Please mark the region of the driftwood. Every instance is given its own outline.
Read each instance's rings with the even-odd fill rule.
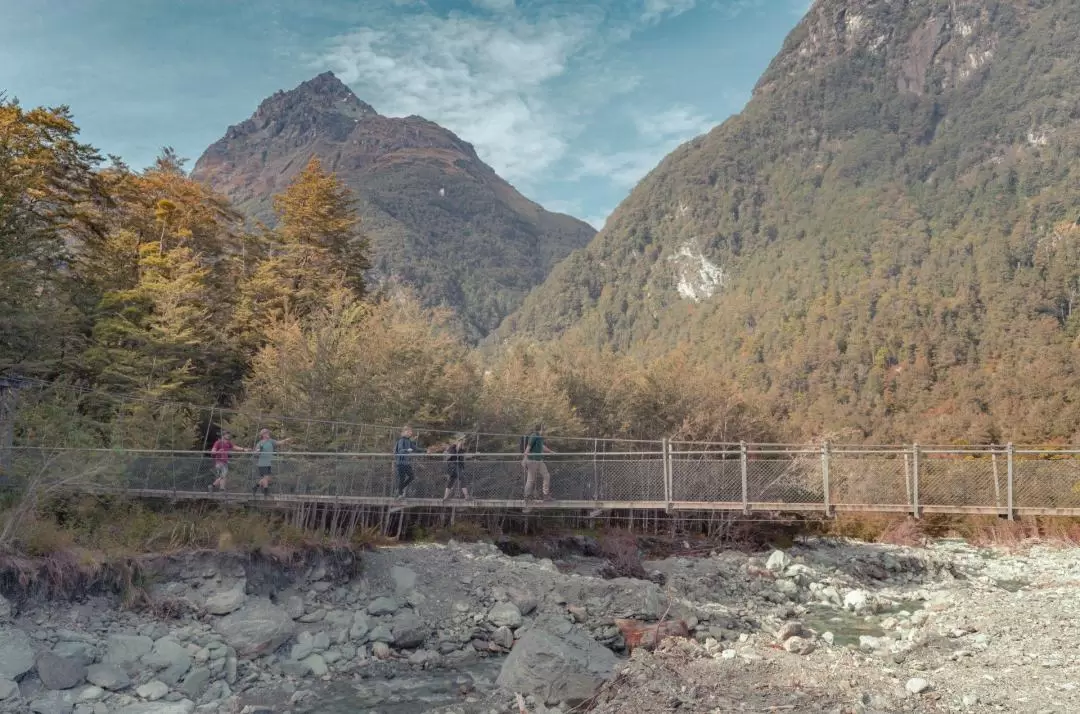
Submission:
[[[647,623],[632,619],[615,619],[614,623],[622,634],[628,651],[632,653],[635,648],[642,647],[648,650],[654,649],[663,639],[670,637],[677,637],[688,638],[690,634],[687,624],[681,620],[669,620],[656,623]]]

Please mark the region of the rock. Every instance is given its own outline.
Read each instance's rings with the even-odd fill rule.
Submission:
[[[823,602],[839,606],[843,606],[843,600],[835,587],[831,586],[826,586],[819,591],[819,597]]]
[[[15,680],[33,668],[35,663],[34,651],[32,647],[30,638],[24,630],[7,626],[0,626],[0,679]]]
[[[299,596],[294,595],[287,597],[285,605],[285,609],[291,618],[297,619],[303,616],[305,610],[303,598]]]
[[[139,686],[135,690],[137,695],[141,698],[151,701],[156,701],[166,696],[169,692],[169,686],[160,680],[155,680]]]
[[[592,698],[603,684],[615,675],[618,661],[613,653],[579,630],[573,630],[557,635],[540,626],[527,631],[517,642],[504,662],[496,683],[507,691],[533,695],[547,703],[565,702],[575,707]]]
[[[19,689],[17,683],[10,679],[4,678],[0,678],[0,701],[7,700],[18,695]]]
[[[415,588],[417,579],[417,574],[413,571],[407,568],[398,566],[393,566],[390,571],[390,575],[394,583],[396,595],[404,595]]]
[[[792,637],[808,637],[808,633],[806,632],[805,628],[801,622],[792,621],[786,623],[776,632],[775,637],[777,641],[782,644]]]
[[[303,663],[311,674],[317,677],[322,677],[328,673],[328,667],[324,658],[318,654],[312,654],[303,660]]]
[[[567,610],[576,623],[584,623],[588,618],[588,611],[584,606],[576,605],[568,605]]]
[[[170,638],[163,638],[155,641],[151,652],[142,658],[142,662],[155,671],[161,671],[160,679],[170,686],[175,686],[188,671],[191,665],[192,657],[186,648],[178,642]]]
[[[91,702],[96,701],[104,697],[105,692],[101,687],[90,685],[81,689],[77,697],[80,702]]]
[[[212,626],[236,652],[238,656],[248,658],[272,652],[291,636],[295,628],[293,620],[286,611],[272,604],[267,598],[254,598],[248,600],[240,609],[217,620]]]
[[[131,704],[122,708],[115,710],[115,714],[192,714],[195,710],[195,703],[187,699],[183,699],[173,702],[148,702]]]
[[[330,646],[330,638],[328,633],[324,631],[314,634],[312,641],[312,646],[314,651],[320,653],[326,651]]]
[[[858,614],[864,613],[870,611],[871,602],[869,593],[863,590],[854,590],[847,593],[844,597],[843,604],[844,608]]]
[[[815,647],[814,643],[809,639],[799,636],[792,636],[783,642],[783,647],[787,652],[800,655],[807,655],[814,651]]]
[[[389,659],[391,652],[389,645],[385,642],[377,641],[372,645],[372,653],[375,658],[382,660]]]
[[[213,615],[226,615],[239,609],[244,603],[247,597],[245,593],[245,584],[242,580],[239,584],[228,590],[218,592],[208,598],[205,603],[205,607],[206,611]]]
[[[38,677],[46,688],[52,690],[63,690],[70,689],[82,683],[85,679],[87,668],[80,660],[62,657],[52,652],[44,652],[38,657],[37,664]]]
[[[33,714],[70,714],[74,709],[76,697],[74,693],[65,691],[49,691],[34,699],[30,702],[29,711]]]
[[[384,597],[379,597],[370,603],[367,608],[367,612],[374,616],[391,615],[397,612],[399,608],[398,602],[394,598]]]
[[[882,647],[884,643],[883,638],[866,635],[859,635],[859,649],[864,652],[871,653],[876,651]]]
[[[185,678],[180,686],[180,691],[191,700],[198,700],[209,683],[211,676],[209,669],[202,667],[198,667],[191,670]]]
[[[912,695],[917,695],[927,691],[932,687],[929,681],[923,678],[910,678],[905,684],[905,690]]]
[[[5,622],[11,619],[13,611],[11,603],[4,597],[0,595],[0,622]]]
[[[791,565],[791,559],[785,551],[775,550],[770,555],[765,565],[766,569],[774,573],[782,573],[785,569]]]
[[[94,663],[95,655],[93,646],[87,643],[72,641],[60,641],[53,648],[53,653],[61,657],[73,659],[87,666]]]
[[[827,631],[821,635],[821,639],[825,642],[830,646],[834,644],[835,637],[833,632]]]
[[[537,609],[538,603],[538,599],[530,592],[517,588],[507,588],[507,594],[510,600],[519,610],[522,615],[528,615]]]
[[[138,635],[110,635],[107,640],[106,647],[106,653],[103,659],[104,663],[117,665],[123,667],[136,663],[143,656],[150,652],[154,643],[149,637]]]
[[[352,624],[349,630],[349,638],[354,641],[362,642],[365,640],[370,629],[370,623],[366,613],[362,611],[357,611],[354,615]]]
[[[297,661],[301,661],[314,652],[314,639],[310,632],[305,631],[298,634],[294,643],[290,651],[290,658]]]
[[[492,634],[492,642],[494,642],[504,649],[508,650],[512,648],[514,643],[514,637],[513,632],[509,627],[501,626]]]
[[[523,620],[522,615],[517,606],[510,602],[496,604],[487,614],[487,620],[497,627],[504,627],[516,628],[520,626]]]
[[[326,616],[326,611],[323,609],[318,609],[297,618],[299,622],[311,624],[322,621]]]
[[[430,633],[430,627],[420,618],[412,612],[404,612],[395,619],[392,630],[394,646],[400,649],[410,649],[422,646]]]
[[[125,688],[130,685],[130,680],[126,673],[117,666],[110,664],[96,664],[88,667],[86,678],[90,683],[106,690],[113,691],[119,690]]]
[[[380,624],[374,628],[369,635],[369,640],[377,642],[383,642],[388,643],[393,642],[394,638],[391,628],[385,624]]]

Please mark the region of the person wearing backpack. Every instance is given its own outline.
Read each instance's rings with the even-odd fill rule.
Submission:
[[[531,500],[538,475],[542,480],[542,500],[547,501],[553,500],[550,494],[550,475],[544,460],[544,454],[556,453],[544,444],[544,427],[542,423],[536,425],[534,430],[526,439],[522,463],[525,467],[526,477],[524,500]]]
[[[406,426],[395,444],[394,451],[394,462],[397,481],[397,498],[402,499],[406,498],[407,488],[415,478],[411,461],[411,455],[417,451],[418,447],[413,438],[413,431],[410,426]]]
[[[447,483],[444,494],[443,501],[448,501],[456,487],[460,486],[463,499],[469,500],[468,484],[465,478],[465,466],[464,461],[466,457],[465,453],[467,436],[459,433],[445,451],[445,457],[447,468]]]

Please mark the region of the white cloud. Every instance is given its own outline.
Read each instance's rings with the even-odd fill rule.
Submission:
[[[389,115],[419,114],[450,128],[477,146],[478,153],[502,175],[512,180],[526,178],[551,165],[566,153],[567,142],[577,131],[573,106],[556,107],[552,97],[557,91],[563,100],[575,98],[574,86],[566,86],[568,63],[594,50],[604,41],[599,29],[604,16],[584,7],[576,14],[528,19],[516,16],[494,18],[452,14],[448,17],[417,15],[399,18],[387,31],[363,28],[337,39],[321,61],[357,91],[358,95]],[[581,100],[598,102],[630,85],[613,83]],[[583,89],[591,86],[588,73],[572,78]]]
[[[676,106],[651,115],[641,115],[635,118],[635,125],[639,134],[646,139],[663,140],[675,138],[680,141],[707,132],[714,126],[715,122],[697,112],[692,107],[684,106]]]
[[[583,155],[574,174],[578,178],[586,176],[606,177],[615,184],[625,188],[633,187],[668,154],[682,143],[711,129],[717,123],[687,106],[677,106],[651,114],[640,114],[633,120],[640,142],[637,148],[606,153],[590,152]]]
[[[474,7],[495,12],[504,12],[516,9],[516,4],[515,0],[469,0]]]
[[[696,4],[696,0],[644,0],[644,8],[641,18],[643,22],[651,24],[658,22],[666,18],[677,16],[694,8]]]

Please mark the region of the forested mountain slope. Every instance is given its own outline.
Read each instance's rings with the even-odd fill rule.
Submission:
[[[671,153],[625,200],[591,244],[562,263],[501,328],[503,336],[524,331],[544,338],[652,355],[682,344],[773,414],[791,436],[832,433],[850,438],[997,441],[1069,438],[1080,426],[1077,336],[1080,312],[1080,3],[1067,0],[817,0],[766,71],[743,113]]]
[[[575,218],[547,211],[519,193],[478,158],[472,146],[449,131],[420,117],[387,118],[359,99],[331,73],[325,73],[288,92],[280,92],[265,100],[251,118],[233,127],[199,159],[191,176],[226,196],[247,216],[272,221],[271,196],[285,188],[314,156],[353,191],[363,231],[371,243],[374,272],[383,280],[399,281],[416,289],[427,304],[453,307],[476,338],[486,334],[519,304],[527,292],[545,278],[554,264],[595,236],[594,228]]]

